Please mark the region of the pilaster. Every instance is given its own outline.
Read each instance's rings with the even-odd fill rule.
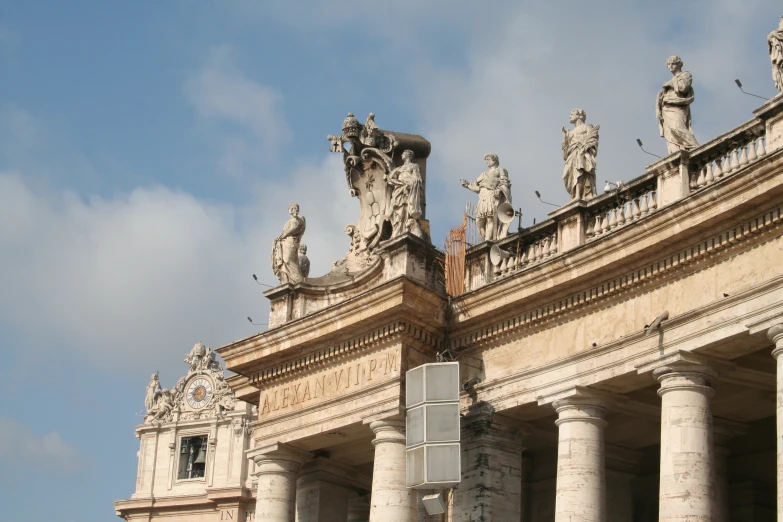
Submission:
[[[466,522],[481,520],[489,522],[515,520],[519,518],[521,497],[522,439],[517,430],[496,421],[493,408],[489,404],[479,403],[471,407],[462,421],[462,480],[458,488],[454,489],[454,511],[451,522]]]

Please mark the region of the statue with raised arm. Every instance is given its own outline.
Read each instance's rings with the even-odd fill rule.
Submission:
[[[488,170],[480,174],[475,183],[471,183],[464,179],[460,179],[461,185],[469,190],[478,194],[479,198],[475,213],[476,224],[479,234],[484,241],[494,241],[505,236],[497,217],[497,210],[499,205],[506,202],[511,203],[510,184],[508,180],[508,172],[504,169],[499,167],[499,160],[497,154],[486,154],[484,157]]]
[[[291,217],[285,224],[281,235],[275,239],[272,254],[272,268],[281,283],[298,283],[305,279],[301,272],[298,255],[301,238],[305,232],[306,224],[305,218],[299,215],[299,207],[298,203],[292,203],[288,210]]]
[[[772,74],[775,85],[778,90],[783,92],[783,15],[780,20],[778,29],[772,32],[768,36],[768,43],[770,56],[772,67]]]
[[[413,162],[414,154],[411,150],[405,150],[402,154],[403,164],[393,169],[386,177],[386,183],[392,187],[390,203],[387,209],[387,217],[392,225],[392,238],[409,231],[420,238],[424,236],[418,221],[422,214],[422,180],[419,165]]]
[[[662,89],[658,94],[656,102],[656,113],[659,123],[660,135],[666,139],[668,154],[673,153],[683,149],[687,150],[697,147],[698,143],[691,128],[691,115],[690,106],[694,100],[694,91],[692,85],[693,78],[691,73],[687,71],[682,71],[683,63],[680,57],[672,56],[665,62],[673,77],[664,84]]]
[[[586,123],[586,114],[584,110],[578,108],[571,111],[570,116],[570,123],[574,124],[574,129],[568,130],[561,128],[563,139],[562,146],[563,158],[565,162],[563,176],[565,186],[572,200],[589,199],[597,195],[596,184],[596,159],[598,148],[600,126],[594,126]]]

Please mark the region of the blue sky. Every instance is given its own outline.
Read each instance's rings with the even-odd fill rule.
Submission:
[[[534,198],[535,188],[549,201],[565,203],[559,130],[573,107],[586,109],[588,122],[601,125],[598,180],[627,180],[642,174],[649,158],[635,147],[638,136],[653,153],[666,151],[654,118],[654,95],[669,75],[664,63],[670,54],[679,54],[695,78],[694,130],[703,142],[749,119],[759,100],[741,95],[732,81],[738,76],[752,93],[774,95],[765,38],[781,17],[773,2],[713,0],[638,2],[472,2],[401,0],[383,3],[341,0],[276,3],[240,1],[0,2],[0,309],[0,470],[0,499],[7,519],[91,522],[113,519],[112,501],[133,493],[138,445],[134,435],[150,372],[160,370],[164,386],[171,386],[185,370],[182,357],[199,339],[214,347],[256,333],[245,317],[264,323],[269,308],[250,274],[269,284],[275,279],[268,266],[270,246],[285,220],[288,203],[298,201],[309,223],[305,237],[315,276],[324,273],[349,247],[342,228],[358,217],[358,206],[347,196],[339,157],[329,154],[325,135],[337,132],[349,110],[362,120],[373,111],[381,128],[424,134],[433,144],[427,179],[427,213],[438,245],[471,197],[457,182],[481,173],[484,153],[495,152],[510,174],[515,205],[522,206],[526,225],[549,210]]]

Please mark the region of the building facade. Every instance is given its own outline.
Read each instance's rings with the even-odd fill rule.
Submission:
[[[152,375],[145,399],[146,412],[143,424],[136,427],[136,435],[140,442],[136,489],[129,499],[115,502],[116,515],[130,521],[168,520],[207,521],[228,520],[241,521],[252,520],[255,506],[249,472],[251,464],[245,456],[252,445],[250,426],[256,419],[253,407],[247,403],[236,399],[225,378],[223,369],[215,358],[214,352],[198,342],[185,358],[188,368],[187,373],[170,389],[161,388],[157,373]]]
[[[580,195],[533,227],[498,235],[485,219],[503,220],[498,206],[489,211],[481,198],[501,191],[504,175],[495,156],[476,183],[463,183],[480,197],[475,218],[497,240],[481,242],[462,254],[433,248],[425,213],[426,160],[431,147],[423,137],[380,130],[371,114],[363,126],[350,114],[339,136],[329,136],[333,151],[343,154],[349,193],[359,201],[361,217],[347,228],[349,251],[326,276],[309,278],[298,255],[306,227],[297,205],[273,248],[272,267],[282,284],[264,293],[271,301],[270,330],[217,349],[234,375],[227,379],[238,407],[211,416],[185,419],[192,405],[158,419],[153,400],[149,421],[136,429],[141,441],[137,490],[130,500],[117,502],[117,513],[128,520],[257,520],[280,522],[527,521],[773,521],[783,515],[783,366],[783,267],[783,94],[757,108],[751,120],[704,144],[679,147],[630,182],[593,196],[595,181],[573,192]],[[406,488],[405,417],[405,371],[435,360],[458,360],[462,379],[462,481],[443,493],[448,512],[428,518],[418,501],[420,493]],[[195,482],[180,478],[191,439],[206,434],[206,473]],[[590,171],[566,158],[573,187]],[[673,79],[681,78],[681,61],[671,60]],[[668,97],[658,98],[664,120]],[[584,121],[584,111],[573,118],[577,129]],[[588,135],[597,149],[597,126]],[[568,143],[580,136],[563,132]]]

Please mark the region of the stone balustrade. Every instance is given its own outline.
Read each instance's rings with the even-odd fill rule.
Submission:
[[[643,177],[629,184],[625,184],[609,193],[607,193],[610,197],[602,204],[596,206],[597,201],[587,206],[592,209],[589,215],[585,232],[587,241],[592,241],[614,229],[628,225],[656,211],[658,207],[657,200],[657,179],[653,177]]]
[[[767,155],[766,144],[765,127],[761,121],[754,121],[715,139],[701,147],[692,151],[690,162],[690,181],[689,186],[692,191],[698,190],[734,173],[740,169],[757,161]]]
[[[491,242],[480,243],[467,251],[465,266],[465,292],[473,291],[495,281],[538,266],[581,245],[598,242],[622,229],[633,226],[654,214],[662,208],[675,203],[706,187],[743,173],[745,169],[763,160],[783,144],[781,119],[775,116],[783,107],[783,102],[775,100],[756,111],[753,119],[725,134],[692,150],[674,153],[647,167],[647,173],[587,201],[573,201],[550,213],[547,220],[519,231],[496,243],[504,253],[502,260],[494,265],[490,259]]]

